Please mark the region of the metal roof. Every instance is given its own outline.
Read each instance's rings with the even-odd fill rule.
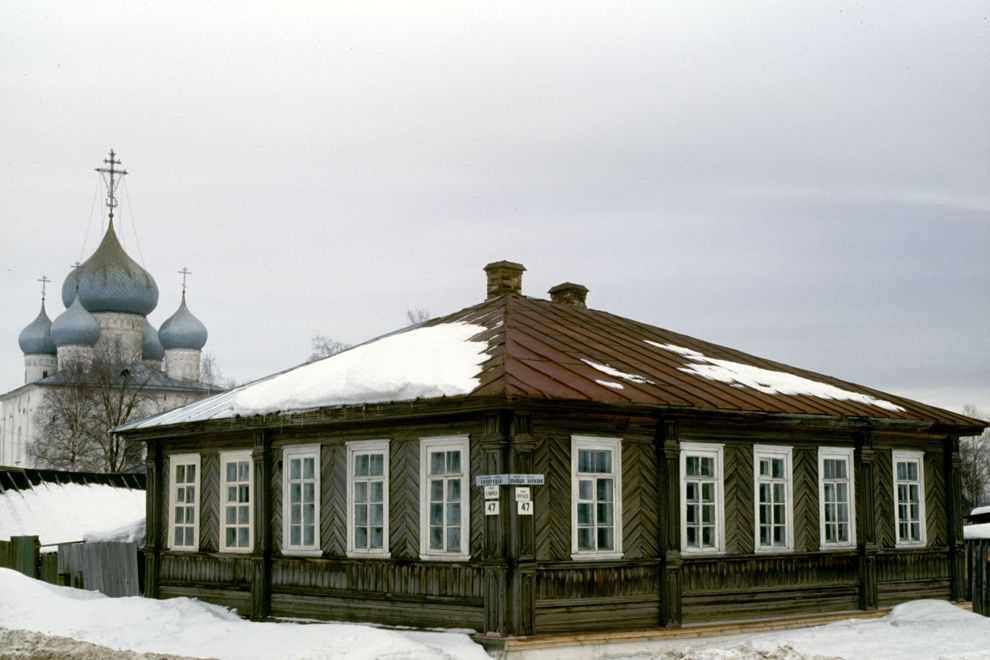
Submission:
[[[478,375],[479,385],[465,397],[501,397],[519,399],[646,405],[651,407],[709,411],[774,413],[851,418],[869,418],[972,427],[986,424],[959,414],[821,374],[815,373],[583,306],[507,294],[424,324],[467,322],[488,328],[474,339],[488,341],[489,356]],[[131,430],[196,421],[234,417],[234,398],[249,384],[149,419],[126,425],[118,430]],[[775,389],[772,382],[796,382],[801,387]],[[723,373],[741,373],[742,377],[727,377]]]

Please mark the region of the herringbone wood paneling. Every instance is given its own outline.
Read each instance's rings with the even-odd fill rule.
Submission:
[[[658,524],[657,505],[657,490],[658,484],[656,455],[652,442],[624,442],[622,449],[622,484],[623,544],[624,557],[630,559],[649,557],[656,557],[658,553],[656,528]]]
[[[469,499],[470,543],[470,553],[472,557],[480,557],[483,551],[484,513],[484,504],[483,493],[473,486],[473,476],[483,474],[482,453],[477,444],[469,441],[469,458],[470,472],[468,476],[468,483],[464,484]]]
[[[793,459],[795,542],[795,551],[817,551],[820,545],[818,473],[817,449],[813,447],[804,446],[793,448]]]
[[[546,436],[537,444],[534,460],[536,472],[546,475],[544,486],[535,489],[536,499],[536,554],[538,559],[544,561],[565,560],[570,557],[571,545],[570,515],[571,499],[570,466],[570,438],[566,436]]]
[[[324,550],[335,556],[344,556],[346,552],[346,486],[347,482],[345,446],[339,442],[331,445],[323,445],[321,454],[322,472],[321,521],[323,545]]]
[[[274,552],[280,552],[282,544],[282,530],[283,510],[282,501],[283,497],[282,486],[282,452],[280,448],[273,451],[273,463],[271,479],[271,516],[272,520],[271,533],[272,548]]]
[[[392,548],[392,556],[409,559],[418,558],[419,551],[419,440],[393,441],[391,449],[390,478],[392,485],[390,492],[390,544]]]
[[[219,489],[220,471],[219,454],[210,452],[201,454],[201,465],[200,504],[199,508],[200,522],[199,532],[200,540],[200,549],[209,552],[218,551],[219,527],[220,495]]]
[[[894,525],[894,513],[892,467],[892,453],[888,450],[879,450],[876,454],[873,466],[874,480],[874,509],[877,544],[883,548],[891,548],[895,546]]]
[[[927,545],[942,546],[948,543],[947,494],[944,472],[944,455],[940,452],[926,452],[924,461],[925,481],[925,504],[927,520]]]
[[[730,445],[725,446],[723,459],[725,474],[724,486],[726,547],[728,554],[746,554],[754,552],[753,455],[752,445]]]

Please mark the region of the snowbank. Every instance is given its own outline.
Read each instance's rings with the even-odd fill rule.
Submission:
[[[359,403],[379,403],[468,394],[479,384],[477,375],[487,356],[488,343],[471,339],[487,329],[483,326],[464,323],[449,323],[413,329],[381,338],[324,359],[304,365],[246,387],[236,393],[232,409],[239,415],[262,414]]]
[[[138,597],[109,598],[97,593],[45,584],[8,569],[0,569],[0,627],[26,630],[76,639],[111,648],[199,657],[232,658],[345,658],[356,660],[378,658],[401,658],[405,660],[435,660],[455,658],[466,660],[488,660],[487,654],[464,633],[396,631],[351,624],[256,623],[243,620],[227,609],[186,598],[157,601]]]
[[[41,483],[28,490],[8,491],[0,494],[0,540],[9,540],[10,536],[38,535],[42,544],[81,541],[86,533],[92,530],[110,529],[145,516],[145,490],[120,488],[99,484],[63,484]]]

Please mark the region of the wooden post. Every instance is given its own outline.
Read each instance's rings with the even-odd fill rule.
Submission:
[[[661,559],[662,567],[660,602],[660,627],[680,627],[682,619],[682,592],[683,588],[680,517],[680,448],[677,422],[667,421],[660,424],[656,444],[656,455],[660,484],[657,490],[659,519],[658,530],[658,546],[662,555]]]
[[[877,567],[876,569],[878,547],[876,537],[876,514],[874,498],[876,487],[874,480],[874,465],[876,453],[873,447],[872,433],[867,429],[856,435],[854,456],[856,489],[856,513],[859,595],[859,608],[865,610],[874,610],[878,608]]]
[[[516,635],[532,635],[535,615],[535,592],[536,572],[535,549],[535,515],[518,515],[513,486],[504,487],[507,507],[506,518],[510,526],[510,537],[511,628],[510,633]],[[509,472],[517,474],[532,473],[536,445],[531,433],[531,417],[527,414],[516,414],[512,418],[509,448]]]
[[[11,536],[9,549],[11,568],[31,578],[39,578],[40,549],[40,541],[38,536]]]
[[[271,614],[271,555],[272,541],[271,537],[272,513],[271,508],[272,452],[270,434],[263,430],[254,433],[252,453],[255,499],[254,504],[254,546],[252,554],[251,615],[253,619],[264,619]]]
[[[960,601],[965,593],[964,581],[965,559],[961,512],[962,508],[961,461],[959,450],[959,437],[946,437],[944,444],[944,478],[946,493],[947,534],[950,571],[950,598],[954,601]]]
[[[163,456],[161,443],[156,439],[147,440],[147,449],[145,461],[146,475],[146,536],[144,556],[145,564],[145,576],[144,595],[148,598],[159,598],[161,550],[163,536],[168,530],[162,530],[162,508],[164,496],[163,485]]]
[[[506,534],[507,528],[507,489],[500,488],[499,505],[501,514],[493,516],[485,515],[483,521],[482,554],[481,563],[484,567],[484,579],[483,602],[485,622],[484,634],[491,637],[500,637],[508,634],[508,574]],[[509,423],[506,414],[488,414],[484,421],[484,432],[479,447],[481,454],[481,474],[500,474],[505,472],[509,435],[506,429]]]

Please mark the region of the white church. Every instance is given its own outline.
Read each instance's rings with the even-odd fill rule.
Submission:
[[[48,393],[67,384],[67,372],[87,368],[98,356],[118,365],[126,365],[127,378],[133,383],[141,383],[143,408],[131,416],[135,419],[168,410],[218,392],[216,387],[200,380],[201,352],[208,338],[205,325],[191,313],[186,303],[185,278],[180,306],[156,331],[147,318],[156,307],[160,293],[154,278],[125,252],[118,239],[114,226],[115,193],[120,179],[125,173],[112,150],[106,167],[96,170],[107,178],[109,221],[101,243],[92,255],[69,273],[60,289],[64,310],[51,321],[46,310],[44,287],[39,315],[22,330],[17,340],[24,355],[24,385],[0,395],[0,466],[27,468],[51,467],[35,464],[30,449],[38,437],[36,414]]]

